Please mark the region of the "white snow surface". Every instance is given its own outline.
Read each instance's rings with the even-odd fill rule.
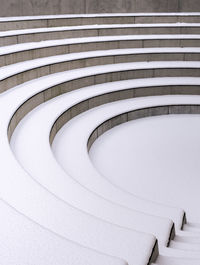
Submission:
[[[101,221],[94,217],[85,214],[59,200],[38,183],[22,168],[13,155],[8,142],[7,133],[8,124],[11,116],[17,108],[19,102],[24,100],[23,96],[29,96],[30,91],[23,92],[23,90],[18,89],[1,95],[0,99],[1,103],[1,135],[0,140],[2,156],[5,160],[1,168],[4,173],[1,179],[0,191],[1,197],[10,205],[35,222],[66,239],[77,242],[81,245],[95,249],[113,256],[122,257],[131,264],[146,264],[152,250],[155,240],[153,236],[140,233]],[[98,241],[96,241],[96,233],[98,233]],[[123,240],[123,246],[121,243]]]
[[[0,47],[0,55],[4,55],[18,52],[47,47],[52,47],[61,45],[65,45],[81,43],[103,42],[115,41],[138,40],[189,40],[200,39],[200,35],[196,34],[176,34],[172,35],[168,34],[158,34],[154,35],[124,35],[110,36],[92,37],[87,37],[75,38],[56,40],[50,40],[35,42],[30,42],[11,45]]]
[[[25,29],[13,30],[1,31],[0,33],[0,37],[2,38],[3,37],[16,36],[28,34],[45,33],[52,32],[67,31],[86,30],[113,29],[117,29],[138,28],[190,28],[195,27],[193,28],[198,28],[200,27],[200,23],[188,23],[179,22],[175,23],[159,23],[149,24],[151,23],[145,24],[144,23],[138,24],[140,23],[134,24],[102,24],[90,25],[70,26],[63,26],[55,27],[39,28]]]
[[[90,162],[87,156],[87,150],[86,146],[87,140],[92,130],[105,120],[114,115],[109,111],[115,109],[115,115],[121,112],[120,103],[114,103],[109,105],[114,107],[110,108],[100,107],[95,110],[97,111],[89,111],[90,114],[86,115],[80,115],[80,117],[77,117],[70,121],[70,126],[68,124],[62,128],[56,137],[53,145],[55,154],[58,160],[66,171],[81,181],[84,177],[89,180],[86,182],[91,185],[91,181],[96,182],[98,174],[95,174],[95,171]],[[92,186],[95,188],[99,187],[99,182]],[[128,106],[129,100],[124,102],[127,104],[125,109],[127,110]],[[141,187],[145,189],[143,180]],[[159,196],[156,201],[161,200]],[[83,126],[83,124],[87,124],[87,126]],[[141,194],[140,192],[140,196],[145,197]],[[70,153],[73,148],[74,151]],[[174,204],[171,202],[172,206]],[[138,101],[136,100],[134,103]],[[158,101],[162,103],[162,101]],[[148,102],[148,100],[145,101]]]
[[[107,93],[121,89],[125,89],[129,86],[137,84],[133,81],[131,82],[120,82],[120,86],[116,81],[111,85],[100,85],[89,87],[72,92],[52,100],[46,103],[41,105],[27,115],[20,123],[14,133],[11,140],[11,145],[17,159],[33,178],[59,198],[72,205],[91,214],[108,221],[114,223],[140,231],[154,234],[159,240],[161,244],[167,244],[172,223],[168,220],[151,216],[143,213],[146,209],[137,207],[137,211],[131,211],[120,206],[102,197],[93,191],[86,188],[79,182],[69,175],[64,173],[58,165],[50,152],[49,139],[50,130],[57,117],[68,108],[88,98],[99,95],[106,92]],[[174,209],[165,209],[170,214]],[[150,209],[147,214],[153,214]],[[30,138],[29,135],[34,135],[34,138]],[[159,82],[164,83],[162,79]],[[159,212],[156,213],[159,217]],[[38,122],[40,125],[38,129]],[[40,151],[38,154],[38,148]]]
[[[84,100],[103,94],[135,88],[177,85],[182,86],[200,86],[200,78],[184,77],[171,77],[138,79],[113,82],[86,87],[64,94],[38,106],[24,117],[14,131],[10,143],[8,139],[8,126],[11,118],[17,109],[29,98],[53,86],[81,78],[119,71],[157,69],[190,69],[200,68],[200,61],[151,62],[142,62],[102,65],[66,71],[31,80],[10,89],[0,95],[0,156],[2,156],[0,186],[0,263],[8,265],[25,264],[36,265],[58,265],[62,264],[79,265],[147,265],[157,238],[160,252],[156,265],[200,265],[199,245],[200,241],[200,215],[198,211],[199,194],[198,165],[199,148],[198,137],[200,130],[200,115],[174,115],[145,118],[118,126],[107,132],[93,144],[90,157],[87,148],[88,139],[92,131],[103,122],[117,115],[142,108],[154,107],[158,105],[200,105],[200,96],[159,96],[129,99],[103,105],[85,112],[73,118],[57,133],[51,149],[49,141],[50,132],[55,121],[63,112]],[[121,47],[120,41],[141,41],[141,48],[146,46],[145,40],[155,40],[153,44],[160,40],[178,40],[175,45],[189,44],[186,40],[199,40],[200,35],[183,34],[171,35],[161,35],[109,36],[76,38],[25,43],[0,47],[0,56],[6,63],[18,52],[62,45],[69,45],[66,50],[70,53],[70,45],[77,44],[119,41],[115,47]],[[0,80],[40,67],[67,61],[105,56],[157,53],[188,53],[199,53],[200,48],[191,47],[187,48],[170,48],[119,49],[104,51],[94,51],[66,54],[36,59],[9,65],[0,68]],[[11,30],[0,32],[0,38],[24,35],[66,31],[89,30],[139,28],[181,28],[195,29],[200,27],[200,23],[178,23],[91,25],[52,27],[46,28]],[[126,16],[137,17],[159,16],[170,17],[199,16],[200,13],[133,13],[131,14],[96,14],[37,16],[0,18],[0,23],[41,20],[55,19],[98,17],[121,17]],[[173,223],[175,224],[176,236],[170,243],[170,247],[166,248]],[[184,210],[186,210],[188,222],[181,231]],[[1,57],[8,54],[12,56]]]
[[[181,207],[186,210],[188,220],[194,222],[200,222],[200,215],[198,209],[199,199],[199,174],[200,166],[199,162],[200,144],[199,138],[200,128],[200,115],[169,115],[155,117],[145,118],[129,122],[113,128],[97,139],[91,149],[90,156],[95,167],[98,171],[116,185],[127,191],[149,199],[176,206]],[[151,183],[157,183],[152,186]]]
[[[46,264],[55,265],[65,264],[78,265],[86,265],[84,264],[92,265],[96,264],[103,265],[101,264],[114,265],[128,265],[124,260],[107,255],[82,246],[76,243],[57,235],[19,212],[1,199],[0,202],[1,217],[0,222],[0,231],[1,235],[0,246],[0,252],[1,264],[5,264],[8,265],[13,264],[48,265]]]
[[[154,53],[156,54],[163,53],[161,54],[175,53],[173,54],[183,53],[187,54],[192,53],[196,54],[200,53],[200,48],[196,47],[189,47],[181,48],[177,47],[174,47],[170,48],[140,48],[124,49],[102,50],[84,52],[76,53],[65,54],[63,55],[52,56],[25,61],[14,64],[9,65],[7,66],[1,67],[0,72],[0,80],[2,80],[16,74],[27,71],[28,70],[35,69],[43,66],[70,61],[82,59],[99,57],[127,55],[140,54],[150,54]]]

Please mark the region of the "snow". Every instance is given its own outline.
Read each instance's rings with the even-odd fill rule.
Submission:
[[[83,213],[59,200],[35,181],[27,173],[16,160],[11,151],[7,138],[7,127],[9,120],[10,105],[6,104],[5,95],[3,101],[1,97],[1,135],[0,139],[1,151],[1,156],[5,158],[5,163],[2,164],[1,168],[4,173],[0,181],[0,195],[7,203],[31,219],[64,238],[74,241],[84,246],[86,246],[114,256],[122,257],[127,260],[130,264],[145,264],[150,256],[152,248],[154,244],[154,239],[152,236],[143,234],[108,223],[102,221],[96,218]],[[98,242],[96,239],[96,235],[98,235]],[[14,107],[17,106],[13,103]],[[121,243],[123,240],[123,246]]]
[[[185,62],[179,61],[158,61],[160,62],[154,61],[156,62],[143,62],[127,63],[111,64],[98,66],[88,67],[57,73],[34,79],[12,88],[2,94],[13,94],[14,102],[16,102],[16,98],[21,103],[19,105],[31,96],[48,88],[74,79],[77,79],[88,76],[94,76],[99,74],[110,73],[111,68],[113,73],[115,72],[122,71],[146,69],[166,69],[164,68],[173,69],[179,68],[188,69],[198,69],[200,66],[200,62],[196,61],[183,61]],[[16,97],[15,94],[16,92],[18,94],[19,87],[20,89],[20,94]]]
[[[35,42],[31,42],[18,44],[3,46],[5,47],[0,47],[0,55],[4,55],[18,52],[22,51],[26,51],[36,49],[47,47],[51,47],[63,45],[77,44],[101,42],[118,41],[124,41],[128,40],[132,41],[137,40],[192,40],[196,39],[196,40],[200,39],[200,36],[196,34],[173,34],[175,35],[163,34],[160,35],[158,34],[154,35],[138,35],[106,36],[101,36],[101,38],[97,37],[87,37],[75,38],[56,40],[50,40]]]
[[[111,24],[91,25],[71,26],[50,27],[44,28],[23,29],[17,30],[12,30],[2,31],[1,30],[0,35],[1,39],[3,37],[16,36],[28,34],[45,33],[52,32],[67,31],[86,30],[90,30],[113,29],[117,29],[138,28],[190,28],[195,27],[193,28],[198,28],[200,27],[200,23],[186,23],[178,22],[176,23],[161,23],[149,24],[151,23],[145,24],[144,23],[138,24],[140,23],[134,24]]]
[[[37,264],[44,265],[48,264],[53,265],[67,264],[76,265],[86,265],[84,264],[92,265],[96,264],[103,265],[101,264],[114,265],[127,265],[125,261],[106,255],[79,245],[76,243],[65,239],[61,236],[59,236],[20,213],[1,199],[0,204],[1,215],[0,224],[1,241],[0,242],[0,255],[2,264],[28,264],[33,265]]]
[[[56,119],[67,109],[82,101],[99,95],[134,88],[177,85],[200,86],[200,78],[184,77],[135,79],[96,85],[82,88],[55,98],[39,106],[25,116],[15,130],[10,144],[8,138],[8,126],[11,118],[15,112],[27,99],[53,86],[84,77],[134,70],[161,69],[185,69],[190,75],[193,69],[199,69],[200,62],[157,62],[142,62],[104,65],[71,70],[38,78],[11,88],[0,95],[0,118],[1,122],[0,139],[1,172],[0,185],[0,232],[1,236],[0,247],[1,264],[19,264],[44,265],[48,264],[93,265],[107,264],[112,265],[144,265],[148,263],[157,238],[159,243],[160,254],[155,264],[164,265],[199,265],[200,220],[198,210],[198,180],[197,171],[193,174],[198,165],[199,148],[198,144],[199,126],[197,122],[199,115],[184,115],[143,119],[133,122],[136,126],[145,125],[139,134],[135,128],[126,139],[138,145],[137,154],[134,159],[136,166],[132,162],[133,156],[129,153],[124,163],[128,162],[124,169],[118,168],[125,156],[122,148],[114,154],[103,154],[103,162],[114,161],[108,165],[112,168],[112,173],[101,172],[102,168],[96,169],[90,158],[87,149],[88,139],[94,129],[107,119],[124,112],[153,106],[173,104],[200,105],[200,96],[160,96],[130,99],[103,105],[85,112],[70,120],[57,134],[52,149],[49,142],[49,134]],[[199,48],[165,48],[127,49],[67,54],[32,60],[9,65],[0,69],[0,80],[4,79],[22,72],[57,63],[100,56],[158,53],[199,53]],[[71,44],[98,43],[117,41],[120,48],[120,41],[167,40],[179,40],[181,46],[183,40],[199,40],[200,35],[151,35],[90,37],[45,41],[5,46],[0,49],[0,56],[9,55],[9,60],[16,59],[14,53],[31,50],[62,45],[69,45],[68,52]],[[39,33],[63,31],[110,29],[172,27],[198,28],[200,23],[179,23],[92,25],[12,30],[0,32],[0,37]],[[0,18],[0,22],[44,20],[52,19],[126,16],[127,14],[93,14],[89,15],[68,15]],[[149,148],[151,152],[143,151],[139,157],[142,142],[150,147],[148,140],[150,136],[156,141],[170,138],[172,147],[164,145],[154,158],[151,151],[156,144]],[[199,16],[200,13],[136,13],[128,16],[161,16],[170,17]],[[163,167],[162,159],[170,161],[170,172],[153,166],[155,157]],[[176,236],[170,243],[170,248],[166,247],[172,227],[173,220],[176,228]],[[180,230],[183,219],[183,209],[187,211],[188,223]],[[134,170],[138,173],[141,168],[148,171],[144,176],[131,174]],[[168,119],[173,121],[171,135],[166,127]],[[120,132],[121,136],[113,146],[118,147],[120,142],[125,139]],[[155,193],[149,188],[154,180],[157,188]],[[164,190],[160,174],[167,179]],[[143,136],[147,130],[146,126],[154,131]],[[191,163],[187,163],[191,155],[196,156]],[[165,124],[157,126],[153,124],[157,121]],[[180,127],[180,122],[185,120],[185,126]],[[112,133],[124,125],[107,132]],[[177,166],[177,156],[182,166]],[[95,142],[96,145],[107,133]],[[129,152],[134,150],[128,144]],[[177,152],[178,148],[182,150],[181,155]],[[145,169],[142,164],[146,158]],[[152,176],[146,180],[147,173]],[[164,155],[159,154],[165,149]],[[174,133],[176,126],[178,133]],[[180,130],[185,133],[180,135]],[[137,137],[132,136],[137,132]],[[140,157],[142,162],[137,162]],[[188,190],[194,190],[193,194]],[[181,145],[176,147],[175,143]]]
[[[161,96],[159,97],[155,96],[153,97],[132,99],[108,104],[95,108],[80,115],[74,118],[63,127],[58,133],[53,143],[53,150],[57,160],[68,174],[70,174],[83,183],[83,178],[88,187],[93,184],[92,188],[100,190],[102,194],[105,194],[106,187],[102,185],[103,182],[116,187],[112,182],[103,175],[100,175],[93,167],[87,153],[87,141],[92,131],[106,120],[121,113],[125,113],[130,110],[156,106],[159,101],[159,106],[164,105],[170,105],[197,104],[198,96]],[[164,256],[164,261],[168,260],[167,257],[173,257],[171,260],[172,264],[176,264],[177,259],[183,263],[180,264],[198,264],[199,261],[193,261],[193,259],[199,259],[200,257],[199,253],[190,245],[185,244],[187,251],[181,249],[160,247],[160,257]],[[143,186],[143,195],[149,187],[150,186],[147,180]],[[104,157],[105,161],[110,161],[109,153],[108,156]],[[196,201],[195,210],[198,210],[198,201]],[[180,195],[180,182],[178,188]],[[151,210],[153,210],[153,206],[151,206]],[[183,232],[183,235],[188,234]],[[176,199],[177,197],[177,191],[176,193]],[[87,126],[83,125],[87,124]],[[130,140],[130,138],[126,137]],[[101,178],[101,182],[99,178]]]
[[[91,126],[90,129],[84,127],[83,124],[89,124],[89,122],[87,122],[83,118],[83,120],[80,124],[80,120],[77,121],[79,121],[77,125],[75,127],[75,121],[73,124],[73,130],[69,128],[68,130],[72,133],[67,134],[67,138],[65,138],[66,145],[69,146],[66,148],[63,144],[62,146],[63,142],[59,144],[61,149],[61,146],[63,151],[65,155],[66,156],[59,155],[59,159],[61,159],[63,168],[69,173],[72,174],[73,171],[73,176],[77,178],[78,180],[83,182],[84,174],[86,179],[90,177],[89,176],[89,171],[88,169],[90,165],[91,174],[91,178],[94,182],[95,180],[94,176],[96,176],[96,175],[89,162],[85,153],[86,151],[83,146],[84,146],[83,139],[83,129],[77,129],[80,128],[84,128],[84,130],[88,130],[87,135],[92,132]],[[97,183],[92,187],[95,188],[95,189],[100,186],[98,182],[98,186]],[[88,181],[86,180],[86,183],[91,185],[92,180]],[[77,167],[76,158],[80,163]],[[78,133],[80,130],[80,135],[75,134],[76,130]],[[101,192],[105,189],[98,188]],[[70,152],[71,148],[74,150],[73,153]],[[68,154],[68,149],[70,153],[70,156],[66,155]],[[74,167],[74,163],[76,163],[76,167]],[[86,176],[86,171],[84,170],[87,170],[87,174]],[[96,118],[97,120],[97,116],[94,115]],[[101,119],[101,123],[103,122]],[[90,123],[92,124],[93,125],[91,121]],[[86,137],[85,134],[84,137]],[[99,121],[98,124],[100,123]],[[72,135],[74,134],[75,136]],[[73,147],[75,146],[76,148]]]
[[[164,220],[163,218],[154,217],[143,213],[143,208],[139,208],[141,212],[125,209],[119,205],[117,205],[109,200],[104,198],[97,194],[93,190],[89,190],[76,181],[69,175],[64,173],[58,165],[52,155],[49,145],[49,135],[52,126],[59,115],[74,105],[84,100],[100,94],[105,91],[107,92],[116,91],[121,87],[117,88],[116,83],[106,88],[98,86],[89,87],[73,92],[67,94],[52,100],[46,103],[41,105],[27,115],[27,117],[20,122],[11,139],[11,147],[20,164],[27,170],[29,174],[43,186],[54,194],[59,198],[76,207],[100,218],[116,224],[144,232],[153,234],[157,237],[161,244],[167,244],[172,226],[172,222],[168,219]],[[34,135],[34,139],[30,138],[29,135]]]
[[[102,50],[83,52],[79,53],[75,53],[60,55],[41,58],[32,60],[24,61],[19,63],[13,64],[7,66],[1,67],[0,72],[0,79],[2,80],[9,77],[19,73],[24,72],[31,69],[36,69],[36,68],[48,65],[64,62],[82,59],[92,58],[96,57],[113,56],[140,54],[149,54],[156,53],[154,54],[165,53],[163,54],[170,53],[186,53],[184,54],[193,53],[200,53],[200,48],[194,48],[196,47],[190,48],[191,47],[181,48],[176,47],[174,48],[152,48],[124,49]]]
[[[199,200],[199,178],[198,173],[200,169],[198,160],[200,147],[199,139],[200,127],[200,115],[193,115],[175,115],[146,118],[129,122],[119,126],[107,132],[96,141],[91,150],[90,156],[96,169],[111,182],[127,191],[150,200],[152,200],[182,208],[186,211],[188,221],[193,222],[200,222],[200,215],[198,210]],[[151,183],[157,183],[152,187]]]

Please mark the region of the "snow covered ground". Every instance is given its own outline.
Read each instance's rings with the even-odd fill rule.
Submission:
[[[193,222],[200,222],[200,213],[198,210],[200,198],[199,188],[200,184],[200,165],[199,161],[200,153],[200,115],[168,115],[164,116],[150,117],[132,121],[118,126],[108,131],[96,140],[90,150],[90,157],[97,170],[112,182],[129,192],[148,199],[183,208],[186,210],[188,221]]]

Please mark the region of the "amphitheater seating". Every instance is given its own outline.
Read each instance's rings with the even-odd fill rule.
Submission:
[[[198,62],[199,58],[200,48],[144,48],[142,49],[118,49],[106,51],[93,51],[89,52],[75,53],[64,55],[47,57],[39,59],[30,60],[16,64],[12,64],[8,66],[2,67],[1,72],[1,77],[0,90],[3,91],[20,84],[23,82],[49,74],[71,69],[87,67],[88,66],[116,63],[130,62],[139,61],[144,61],[146,57],[149,61],[159,61],[157,60],[168,61],[172,60],[181,61],[185,61],[189,60]],[[160,53],[162,53],[162,58],[160,54]]]
[[[189,35],[179,34],[177,35],[140,35],[109,36],[95,37],[77,38],[58,40],[44,41],[38,42],[24,43],[16,45],[11,45],[0,47],[0,54],[1,58],[0,65],[2,66],[32,59],[41,58],[48,56],[70,53],[88,51],[106,50],[124,48],[144,48],[157,47],[155,48],[164,47],[200,47],[199,39],[199,35]]]
[[[167,23],[159,24],[161,23],[149,24],[143,24],[122,24],[94,25],[78,26],[58,27],[42,28],[17,30],[13,31],[12,30],[0,32],[0,46],[1,46],[39,41],[55,39],[73,38],[80,37],[104,36],[121,35],[133,35],[162,34],[198,34],[200,25],[199,23]]]
[[[126,192],[119,187],[108,181],[95,170],[88,156],[88,151],[95,140],[106,131],[121,123],[147,116],[177,113],[200,113],[200,72],[199,53],[200,39],[199,30],[200,15],[193,13],[160,13],[155,14],[113,14],[91,15],[68,15],[33,17],[0,18],[0,92],[0,118],[0,151],[2,159],[0,185],[1,235],[0,264],[68,264],[72,265],[115,264],[145,265],[149,264],[172,265],[196,265],[200,263],[199,242],[200,225],[187,223],[187,214],[181,209],[146,200]],[[55,153],[54,148],[59,145],[67,146],[64,158]],[[66,141],[60,143],[57,137],[62,132]]]
[[[198,23],[200,20],[198,14],[192,13],[142,13],[114,14],[90,14],[84,15],[86,14],[74,15],[61,15],[39,16],[13,17],[7,18],[0,18],[0,31],[20,29],[37,28],[47,27],[66,26],[84,25],[95,24],[113,24],[136,23],[173,23],[177,22]]]

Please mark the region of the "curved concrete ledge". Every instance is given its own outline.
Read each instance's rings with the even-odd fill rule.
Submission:
[[[70,107],[65,111],[66,107],[65,98],[62,105],[62,99],[59,100],[59,97],[57,103],[53,101],[49,106],[44,107],[44,113],[42,114],[43,110],[40,110],[40,115],[39,113],[38,118],[44,121],[40,123],[48,122],[53,124],[51,130],[49,138],[51,144],[54,138],[57,133],[69,120],[83,112],[90,109],[109,102],[120,100],[137,96],[136,90],[142,90],[141,95],[145,96],[153,94],[176,94],[178,90],[183,92],[181,93],[192,94],[199,94],[198,82],[199,82],[198,78],[181,78],[177,79],[173,78],[155,78],[154,80],[148,79],[139,80],[139,82],[136,80],[124,81],[108,83],[108,84],[97,85],[93,87],[94,91],[92,92],[95,93],[95,87],[98,89],[96,96],[90,97],[88,95],[92,93],[88,86],[88,91],[86,94],[88,99],[83,100],[77,100],[81,102],[79,102]],[[180,223],[176,221],[176,218],[174,218],[165,210],[165,215],[154,212],[155,215],[159,215],[165,217],[170,216],[176,224],[176,228],[180,229],[185,221],[185,213],[183,216],[181,215],[182,220]],[[40,140],[40,145],[42,145],[44,150],[47,149],[45,141],[47,137],[47,132],[45,130],[45,136],[43,136],[43,140]],[[48,117],[48,114],[52,108],[54,111],[51,115],[51,117]],[[90,145],[94,139],[92,136],[88,144]],[[42,161],[43,154],[41,154],[41,158],[37,158]],[[31,143],[27,143],[27,146],[31,146]],[[46,108],[50,109],[47,111],[45,110]],[[58,113],[62,113],[60,117]],[[73,100],[70,100],[72,105]],[[172,232],[172,239],[173,237],[173,230]],[[40,138],[43,133],[41,132]],[[79,98],[78,96],[75,98]]]
[[[198,105],[170,105],[166,106],[158,106],[136,110],[129,112],[121,114],[110,119],[99,125],[91,134],[88,139],[87,147],[89,152],[92,145],[97,138],[110,129],[111,129],[120,124],[133,120],[146,117],[156,116],[160,115],[179,114],[200,114],[200,106]]]
[[[126,48],[131,48],[170,47],[200,47],[200,35],[149,35],[133,36],[104,36],[100,38],[98,37],[93,37],[70,39],[47,41],[14,45],[8,46],[0,47],[0,66],[3,66],[23,61],[39,58],[43,58],[48,56],[66,54],[78,52],[101,50],[121,49]]]
[[[160,97],[154,97],[142,99],[143,98],[122,101],[109,104],[102,106],[77,117],[67,127],[65,134],[65,143],[63,148],[67,151],[65,154],[67,158],[64,163],[66,162],[64,169],[71,173],[75,178],[86,178],[88,185],[98,177],[95,171],[91,171],[90,161],[88,160],[87,149],[87,143],[92,131],[99,130],[99,135],[103,133],[105,130],[117,125],[128,120],[150,115],[154,115],[180,113],[200,113],[200,108],[198,104],[188,104],[190,96],[164,96]],[[172,249],[168,250],[164,248],[162,252],[172,256],[183,257],[199,257],[199,253],[197,253],[189,252],[185,253],[181,250],[177,252]],[[79,172],[77,171],[71,163],[73,160],[76,165]],[[69,158],[68,151],[74,149]],[[93,187],[96,187],[101,183],[98,181]],[[98,188],[103,192],[103,187]],[[197,97],[193,97],[193,100],[197,100]],[[132,111],[123,111],[128,109]],[[86,170],[88,174],[84,174]],[[82,126],[86,124],[88,126]],[[102,124],[104,128],[101,128]],[[68,150],[66,150],[66,145]]]
[[[6,163],[2,165],[2,169],[5,174],[0,180],[1,184],[4,188],[1,192],[1,197],[20,212],[27,216],[31,219],[52,231],[68,239],[75,241],[80,244],[112,255],[122,257],[131,264],[146,264],[151,256],[152,250],[155,243],[155,238],[149,235],[136,232],[132,230],[120,227],[101,220],[63,203],[32,179],[28,173],[19,165],[12,153],[7,138],[7,127],[9,120],[9,116],[16,107],[18,99],[13,95],[16,93],[11,93],[1,97],[1,102],[0,107],[2,110],[1,125],[2,127],[0,140],[4,157],[9,163],[9,167]],[[95,232],[99,231],[101,237],[98,236],[98,241],[96,241]],[[13,98],[13,104],[9,105],[6,104],[7,100],[11,102]],[[140,255],[133,255],[134,251]],[[120,244],[123,240],[123,246]],[[142,247],[142,253],[140,250]]]
[[[0,46],[24,43],[29,42],[35,42],[47,40],[57,39],[74,38],[81,37],[102,36],[123,35],[127,35],[166,34],[199,34],[200,23],[165,23],[161,24],[157,23],[153,24],[142,24],[123,24],[93,25],[75,26],[61,27],[41,28],[31,29],[27,29],[11,31],[4,31],[0,32]]]
[[[9,99],[11,95],[12,94],[14,100],[16,101],[16,98],[19,98],[15,96],[17,95],[14,95],[15,93],[13,93],[14,91],[10,94],[7,95]],[[26,88],[28,87],[25,87],[26,91],[25,89],[26,93],[30,93],[32,91],[28,91],[30,90]],[[34,88],[36,86],[37,87],[36,83],[31,85],[33,85]],[[19,92],[20,93],[17,89],[16,92],[18,94],[19,96]],[[50,86],[49,82],[48,85]],[[24,111],[28,110],[26,109],[27,110],[22,110]],[[59,81],[61,81],[60,78]],[[40,83],[39,80],[38,83]],[[42,89],[42,87],[39,88]],[[36,92],[37,91],[33,92],[36,93]],[[20,100],[23,101],[23,99]],[[33,108],[33,105],[32,106]]]
[[[77,69],[69,71],[59,73],[36,79],[29,84],[24,83],[22,88],[31,87],[29,86],[39,85],[38,92],[36,92],[36,88],[34,86],[35,93],[24,102],[23,107],[19,107],[15,112],[12,118],[8,127],[8,134],[10,138],[14,129],[21,119],[31,110],[38,105],[54,97],[70,91],[78,89],[85,86],[120,80],[137,79],[146,77],[147,78],[169,76],[167,77],[178,76],[187,76],[198,77],[200,74],[200,62],[174,62],[148,62],[130,63],[114,64],[103,66],[97,66],[89,67],[82,69]],[[42,79],[44,83],[42,84]]]
[[[28,115],[20,124],[11,140],[12,149],[17,159],[32,177],[48,190],[64,201],[76,207],[100,218],[111,222],[120,225],[140,231],[150,233],[156,236],[161,245],[167,244],[169,240],[173,238],[174,229],[171,222],[151,216],[145,215],[145,210],[140,206],[140,212],[131,211],[128,209],[124,209],[120,206],[107,199],[106,200],[91,190],[85,188],[77,182],[69,175],[64,173],[57,164],[54,159],[49,148],[49,134],[52,124],[60,114],[67,108],[69,110],[61,118],[60,126],[66,117],[71,117],[71,114],[77,115],[86,108],[79,109],[80,103],[87,105],[86,100],[95,102],[95,95],[101,95],[103,92],[103,99],[112,100],[114,94],[115,100],[127,97],[131,97],[131,93],[127,93],[127,89],[123,88],[123,84],[119,88],[116,83],[103,89],[103,85],[100,87],[96,86],[90,87],[71,93],[65,95],[40,106]],[[166,213],[163,217],[170,216],[171,209],[165,209]],[[99,100],[98,104],[104,104],[103,100]],[[152,80],[143,81],[147,84]],[[159,81],[164,84],[165,79]],[[23,155],[29,153],[29,157]],[[40,164],[40,168],[37,168],[38,163]],[[41,124],[39,131],[38,124]],[[37,151],[40,145],[40,152]],[[34,134],[34,138],[29,136]],[[150,208],[148,214],[156,212],[151,213]],[[159,216],[158,211],[156,216]],[[121,82],[125,84],[128,82]],[[95,106],[94,103],[91,108]],[[90,201],[93,202],[92,206]]]
[[[196,87],[193,88],[198,91],[198,86],[196,86]],[[116,100],[117,99],[116,94],[113,100]],[[143,82],[138,83],[141,85],[139,86],[145,86],[141,83]],[[121,95],[120,99],[121,97],[121,99],[125,97],[122,95]],[[185,83],[186,85],[187,82],[187,81],[183,79]],[[164,90],[166,92],[165,88],[163,89],[162,87],[163,91],[164,94]],[[147,78],[146,81],[147,82],[149,83],[149,81]],[[128,95],[130,96],[132,92],[130,90],[131,93]],[[192,80],[189,80],[189,82],[192,82]],[[186,86],[188,92],[188,88],[187,85]],[[110,86],[111,83],[107,84]],[[173,83],[172,81],[171,86]],[[144,93],[144,92],[145,91],[141,92]],[[124,96],[127,97],[127,95]],[[75,115],[75,114],[76,113],[72,114]],[[115,85],[117,84],[112,84]],[[183,86],[182,89],[184,88]],[[137,81],[136,79],[135,81]],[[195,84],[197,85],[197,83]],[[159,87],[158,89],[160,89]],[[177,90],[177,87],[176,88]]]
[[[37,16],[10,17],[0,18],[0,31],[9,30],[33,28],[51,27],[64,26],[89,25],[90,24],[110,24],[143,23],[174,23],[178,22],[193,23],[200,23],[200,13],[138,13],[113,13],[107,14],[99,14],[61,15]]]
[[[0,73],[0,91],[5,91],[10,88],[31,80],[37,78],[47,75],[63,71],[86,67],[91,66],[111,64],[118,63],[148,61],[198,61],[200,58],[200,48],[145,48],[141,49],[120,49],[105,51],[97,51],[91,52],[75,53],[64,55],[48,57],[41,59],[37,59],[15,64],[1,68]]]

